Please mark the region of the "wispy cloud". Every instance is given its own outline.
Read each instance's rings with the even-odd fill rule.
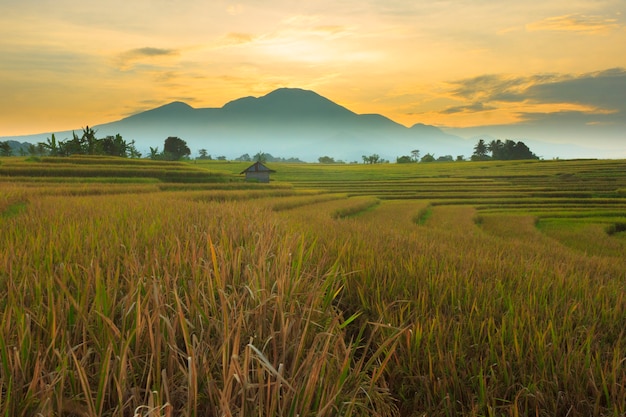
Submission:
[[[503,75],[485,75],[453,82],[452,97],[462,101],[470,101],[470,104],[449,107],[441,111],[442,115],[466,112],[478,112],[506,107],[510,110],[516,107],[518,116],[522,119],[547,119],[550,115],[575,114],[593,117],[602,116],[603,121],[612,120],[618,123],[626,123],[626,69],[617,68],[585,74],[539,74],[523,77],[515,77]]]
[[[466,113],[473,113],[487,111],[497,109],[493,106],[485,106],[484,103],[479,102],[477,103],[473,103],[468,105],[458,106],[449,107],[440,112],[443,114]]]
[[[257,37],[251,33],[237,32],[231,32],[226,34],[221,37],[219,43],[222,45],[237,45],[250,43],[254,41]]]
[[[526,25],[527,31],[557,31],[578,32],[590,34],[595,34],[604,33],[620,27],[617,19],[594,15],[586,15],[576,13],[546,18]]]
[[[142,47],[144,48],[139,48],[128,51],[125,55],[128,57],[139,58],[144,57],[163,56],[167,56],[178,55],[178,51],[171,49],[167,49],[151,47]]]
[[[126,51],[119,56],[125,61],[131,61],[140,60],[145,58],[162,57],[168,57],[175,56],[179,55],[179,51],[172,49],[167,49],[151,47],[143,47]]]
[[[543,103],[556,102],[571,103],[590,107],[594,109],[592,113],[611,113],[626,122],[626,85],[626,69],[620,68],[585,74],[578,76],[567,76],[560,80],[535,84],[529,87],[525,93],[528,99]]]
[[[465,99],[474,100],[479,99],[491,101],[496,98],[493,96],[512,95],[517,95],[529,82],[528,78],[506,76],[493,74],[484,75],[452,82],[452,86],[457,86],[450,92],[455,96]]]
[[[125,51],[118,56],[118,66],[124,70],[130,69],[138,63],[149,62],[153,63],[157,60],[168,58],[176,57],[180,55],[180,51],[176,49],[171,49],[151,47],[143,47]]]

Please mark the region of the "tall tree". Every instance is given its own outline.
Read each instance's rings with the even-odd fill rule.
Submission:
[[[428,162],[432,162],[436,161],[435,157],[433,154],[427,153],[419,160],[424,163]]]
[[[59,146],[60,152],[58,153],[62,156],[67,156],[79,154],[84,154],[86,149],[82,137],[80,137],[74,132],[72,132],[72,139],[63,142],[59,142]]]
[[[208,151],[207,150],[203,148],[204,149],[199,149],[199,152],[198,150],[199,155],[198,159],[202,159],[202,160],[206,159],[210,160],[212,159],[211,155],[208,155]]]
[[[131,140],[131,142],[127,144],[127,156],[131,158],[141,158],[142,154],[137,149],[135,144],[135,140]]]
[[[0,156],[4,156],[7,157],[12,155],[12,150],[9,142],[7,141],[3,141],[1,142],[0,143]]]
[[[124,140],[120,134],[115,135],[117,136],[108,136],[100,140],[100,147],[102,148],[102,152],[106,155],[122,157],[127,157],[128,144]]]
[[[498,139],[499,140],[494,140],[490,141],[486,148],[488,152],[491,152],[491,155],[493,159],[501,159],[504,154],[504,143],[502,143],[502,141]]]
[[[96,135],[96,131],[88,126],[83,128],[83,133],[81,138],[81,142],[83,149],[83,153],[90,155],[94,155],[98,153],[98,146],[99,142],[95,135]]]
[[[155,160],[159,159],[161,155],[158,150],[158,146],[156,147],[150,147],[150,159]]]
[[[55,156],[59,155],[59,144],[56,139],[55,134],[53,133],[50,138],[47,138],[45,144],[44,142],[40,142],[40,144],[51,156]]]
[[[515,145],[513,151],[513,155],[514,155],[513,159],[539,159],[528,147],[527,145],[520,141],[518,141]]]
[[[364,163],[369,164],[375,164],[380,163],[383,161],[379,158],[381,157],[377,154],[373,154],[368,156],[364,155],[362,157]]]
[[[269,155],[260,151],[258,153],[254,155],[254,161],[258,162],[263,163],[267,162],[267,156]]]
[[[487,153],[488,151],[487,145],[486,145],[484,140],[480,139],[474,148],[474,153],[471,158],[473,160],[483,160],[488,159]]]
[[[164,150],[163,152],[166,158],[170,160],[179,160],[184,157],[189,156],[191,152],[185,141],[177,137],[168,137],[164,143]]]

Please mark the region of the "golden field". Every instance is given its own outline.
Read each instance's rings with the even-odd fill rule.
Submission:
[[[246,164],[222,162],[170,163],[75,157],[30,159],[0,158],[0,415],[5,416],[532,416],[624,416],[626,403],[626,161],[558,161],[474,162],[364,165],[270,164],[277,172],[269,185],[245,183],[237,174]]]

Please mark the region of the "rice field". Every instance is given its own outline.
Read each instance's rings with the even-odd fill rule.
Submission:
[[[0,158],[0,415],[5,416],[507,416],[626,416],[626,160],[478,162],[363,165],[269,164],[276,171],[270,184],[247,183],[238,175],[247,165],[220,161],[183,163],[119,160],[112,158]]]

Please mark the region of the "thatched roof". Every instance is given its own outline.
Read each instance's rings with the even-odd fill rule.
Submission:
[[[260,172],[275,173],[276,171],[270,169],[260,162],[255,162],[254,164],[247,168],[239,174],[256,172]]]

